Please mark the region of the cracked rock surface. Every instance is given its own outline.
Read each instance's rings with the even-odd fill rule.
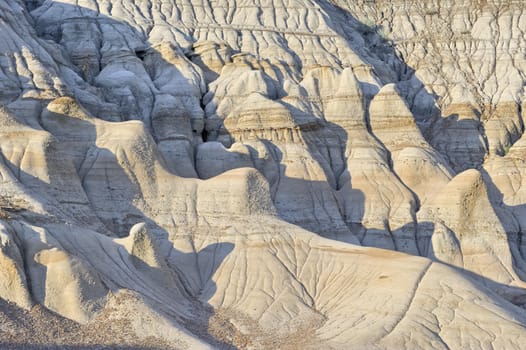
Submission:
[[[526,3],[510,0],[390,1],[342,0],[4,0],[0,2],[0,348],[39,349],[62,347],[97,349],[231,349],[354,349],[521,349],[526,341],[526,191],[526,151],[523,110],[526,75]]]

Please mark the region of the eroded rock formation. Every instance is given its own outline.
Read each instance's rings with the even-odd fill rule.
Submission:
[[[3,0],[0,7],[0,298],[10,303],[0,303],[0,346],[10,347],[38,345],[157,346],[161,348],[441,348],[521,348],[526,340],[526,244],[522,238],[525,227],[523,87],[526,79],[524,3],[515,1],[360,1],[290,0],[286,1],[118,0]],[[68,330],[56,338],[46,333],[46,328]]]

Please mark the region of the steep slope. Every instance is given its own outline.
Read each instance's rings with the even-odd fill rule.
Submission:
[[[471,17],[470,1],[430,12],[408,11],[409,2],[336,2],[303,0],[244,1],[8,0],[0,4],[1,45],[0,108],[0,297],[30,312],[5,306],[14,317],[0,331],[5,346],[54,345],[112,346],[111,336],[126,327],[127,346],[142,346],[153,338],[160,347],[189,348],[229,347],[250,348],[430,348],[521,348],[526,334],[522,201],[522,132],[520,64],[503,57],[524,39],[512,29],[509,37],[487,32],[483,24],[490,13],[499,21],[520,16],[524,6],[517,2],[505,9],[487,2]],[[415,45],[436,43],[427,31],[444,22],[455,38],[463,16],[469,17],[472,32],[490,36],[484,43],[506,67],[487,71],[486,78],[476,75],[473,66],[482,63],[459,48],[471,40],[458,40],[449,66],[442,51],[429,49],[420,61]],[[30,340],[26,333],[45,324],[40,307],[58,314],[54,319],[76,335],[54,340],[46,334]],[[97,344],[85,337],[106,324],[113,325]],[[439,61],[444,72],[434,73]],[[375,25],[385,25],[384,36]]]
[[[502,155],[523,134],[522,105],[524,98],[525,65],[524,50],[526,43],[524,36],[524,4],[520,1],[480,1],[474,0],[452,1],[429,1],[418,3],[403,1],[358,1],[336,0],[332,2],[348,10],[361,21],[378,30],[386,37],[393,40],[400,55],[411,69],[403,73],[412,84],[420,80],[420,90],[409,94],[413,110],[421,111],[422,95],[435,94],[442,114],[428,130],[431,143],[448,158],[457,171],[480,165],[486,154]],[[422,121],[431,121],[425,113],[418,113]]]

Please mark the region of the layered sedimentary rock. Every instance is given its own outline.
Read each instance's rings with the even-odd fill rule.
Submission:
[[[396,43],[396,49],[409,68],[403,71],[410,87],[408,94],[410,104],[418,117],[429,130],[431,143],[448,158],[457,171],[480,165],[486,154],[503,154],[521,135],[524,127],[521,115],[525,61],[523,53],[526,44],[524,38],[523,4],[518,1],[436,1],[414,4],[403,1],[378,1],[374,2],[337,0],[333,2],[349,11],[372,31],[379,31],[383,37]],[[426,104],[429,94],[438,96],[437,101],[440,110],[440,118],[430,125]]]
[[[526,7],[519,2],[468,1],[416,4],[406,1],[255,1],[5,0],[0,5],[0,296],[11,304],[0,303],[1,346],[61,345],[142,346],[149,343],[162,348],[349,348],[520,348],[526,339],[524,222],[524,147],[522,105],[524,35],[520,19]],[[54,338],[39,329],[68,328],[68,333]]]

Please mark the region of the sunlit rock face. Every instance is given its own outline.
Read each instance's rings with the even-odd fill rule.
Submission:
[[[526,161],[523,112],[526,75],[524,4],[519,1],[333,1],[25,0],[0,1],[0,347],[69,346],[172,348],[326,348],[521,349],[526,340],[526,244],[522,237],[526,224]]]

